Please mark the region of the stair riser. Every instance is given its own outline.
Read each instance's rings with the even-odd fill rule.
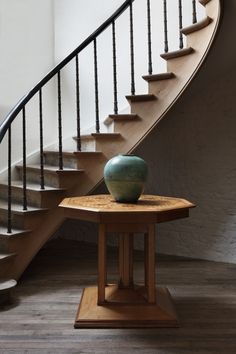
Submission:
[[[10,303],[11,301],[11,297],[12,297],[10,289],[9,291],[0,292],[0,305],[4,305]]]
[[[170,88],[170,80],[163,80],[158,82],[156,81],[152,81],[148,83],[148,91],[150,94],[154,94],[158,96],[160,100],[161,98],[167,94],[167,90],[171,89]],[[174,85],[174,81],[178,79],[176,78],[172,78],[171,81]]]
[[[63,156],[63,166],[68,168],[72,168],[76,169],[77,167],[77,159],[73,157]],[[58,156],[56,154],[52,153],[53,154],[47,153],[45,156],[45,163],[48,165],[57,166],[58,164]]]
[[[17,283],[16,282],[14,279],[1,279],[0,282],[0,305],[4,305],[5,304],[10,303],[11,299],[12,291],[15,287]]]
[[[29,205],[41,208],[46,208],[53,207],[58,204],[63,197],[65,192],[61,191],[45,191],[43,192],[31,190],[27,190],[26,197],[27,195],[27,201],[28,205]],[[22,193],[22,189],[12,187],[12,201],[20,204],[21,203],[23,198]],[[7,200],[8,198],[8,190],[7,186],[1,186],[0,189],[0,196],[3,200]]]
[[[81,142],[81,150],[84,151],[96,151],[96,141],[92,138],[90,139],[82,139]],[[75,144],[74,145],[74,149],[76,152],[77,148],[77,142],[78,141],[74,140]]]
[[[7,240],[4,240],[0,238],[0,252],[6,253],[4,252],[9,252],[9,245]]]
[[[12,227],[22,229],[32,229],[42,222],[42,218],[43,212],[39,211],[38,213],[28,214],[27,213],[23,214],[14,214],[16,213],[12,212]],[[8,224],[7,223],[7,211],[5,210],[0,210],[0,222],[4,225]]]
[[[0,278],[4,278],[7,277],[9,268],[10,268],[11,264],[14,260],[11,258],[7,261],[3,261],[5,262],[0,261]]]
[[[31,234],[30,232],[26,232],[26,233],[12,235],[6,236],[1,235],[0,238],[0,252],[5,253],[18,253],[19,248],[19,243],[21,244],[28,241],[27,240],[31,238]]]
[[[52,187],[59,188],[66,188],[71,187],[78,182],[81,172],[75,172],[65,171],[64,173],[56,172],[51,172],[45,171],[44,180],[45,178],[45,184]],[[34,170],[30,169],[27,173],[27,181],[37,183],[39,183],[40,179],[39,174],[39,170]],[[19,177],[22,178],[22,170],[19,170]]]
[[[49,173],[45,171],[44,174],[44,180],[46,185],[54,187],[60,187],[60,184],[59,177],[56,172],[54,173]],[[28,182],[32,182],[37,183],[40,185],[40,170],[34,170],[28,169],[26,175],[26,179]],[[18,169],[19,177],[21,180],[23,175],[22,170],[23,169]]]

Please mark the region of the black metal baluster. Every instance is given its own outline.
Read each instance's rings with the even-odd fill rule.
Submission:
[[[80,120],[80,95],[79,78],[79,62],[78,53],[75,58],[76,60],[76,106],[77,124],[77,150],[80,151],[81,151],[81,137]]]
[[[7,225],[7,233],[12,233],[12,215],[11,206],[12,198],[11,179],[11,124],[8,129],[8,206]]]
[[[150,0],[147,0],[147,15],[148,33],[148,71],[149,75],[152,75],[152,47],[151,30],[151,13],[150,4]]]
[[[58,160],[60,170],[63,170],[63,165],[62,146],[62,114],[61,95],[61,79],[60,70],[57,75],[58,81],[57,79],[58,89],[58,140],[59,158],[59,162]]]
[[[132,0],[130,2],[130,49],[131,67],[131,94],[134,95],[135,95],[135,82],[134,65],[134,41],[133,24],[133,9]]]
[[[165,0],[163,0],[164,19],[164,50],[166,54],[169,50],[168,43],[168,27],[167,10],[167,1]]]
[[[115,21],[113,21],[112,24],[112,34],[113,52],[113,76],[114,94],[114,114],[118,114],[118,106],[117,89],[117,71],[116,54],[116,38],[115,25]]]
[[[183,35],[181,31],[183,27],[182,20],[182,0],[179,0],[179,48],[182,49],[183,47]]]
[[[193,13],[192,14],[192,22],[193,24],[197,22],[197,17],[196,4],[196,0],[192,0]]]
[[[40,89],[39,92],[39,117],[40,135],[40,186],[42,190],[45,189],[44,172],[44,164],[43,145],[43,118],[42,99],[42,89]]]
[[[22,125],[23,135],[22,133],[23,141],[23,171],[22,175],[23,185],[23,210],[27,210],[27,200],[26,189],[27,185],[26,178],[26,122],[25,105],[22,110]]]
[[[95,106],[96,124],[96,133],[100,133],[100,129],[99,114],[99,104],[98,87],[98,75],[97,58],[97,46],[96,37],[94,40],[94,69],[95,87]]]

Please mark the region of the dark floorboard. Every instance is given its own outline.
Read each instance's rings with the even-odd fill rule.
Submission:
[[[83,286],[96,284],[97,269],[96,246],[72,241],[58,240],[50,243],[39,253],[21,279],[14,293],[12,304],[2,308],[0,314],[0,353],[14,354],[29,353],[56,353],[60,354],[73,353],[92,353],[105,354],[120,353],[149,354],[153,353],[164,354],[208,354],[236,354],[236,265],[196,260],[189,260],[176,257],[157,257],[157,280],[160,285],[167,285],[174,299],[179,317],[181,327],[176,329],[74,329],[73,324]],[[141,283],[143,276],[142,252],[136,252],[135,257],[135,280]],[[110,249],[109,256],[110,281],[115,281],[117,274],[116,252]]]

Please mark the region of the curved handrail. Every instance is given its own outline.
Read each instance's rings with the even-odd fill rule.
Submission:
[[[79,53],[91,43],[96,38],[120,16],[135,0],[126,0],[113,14],[75,49],[57,65],[37,84],[27,93],[29,94],[24,95],[12,109],[5,118],[0,126],[0,143],[1,143],[7,131],[11,124],[22,109],[37,92],[52,78],[63,68]]]

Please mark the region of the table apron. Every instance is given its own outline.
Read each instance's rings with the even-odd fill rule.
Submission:
[[[116,223],[112,224],[106,224],[105,226],[105,230],[106,232],[117,233],[146,233],[148,230],[148,224],[138,223],[137,224],[131,223]]]

